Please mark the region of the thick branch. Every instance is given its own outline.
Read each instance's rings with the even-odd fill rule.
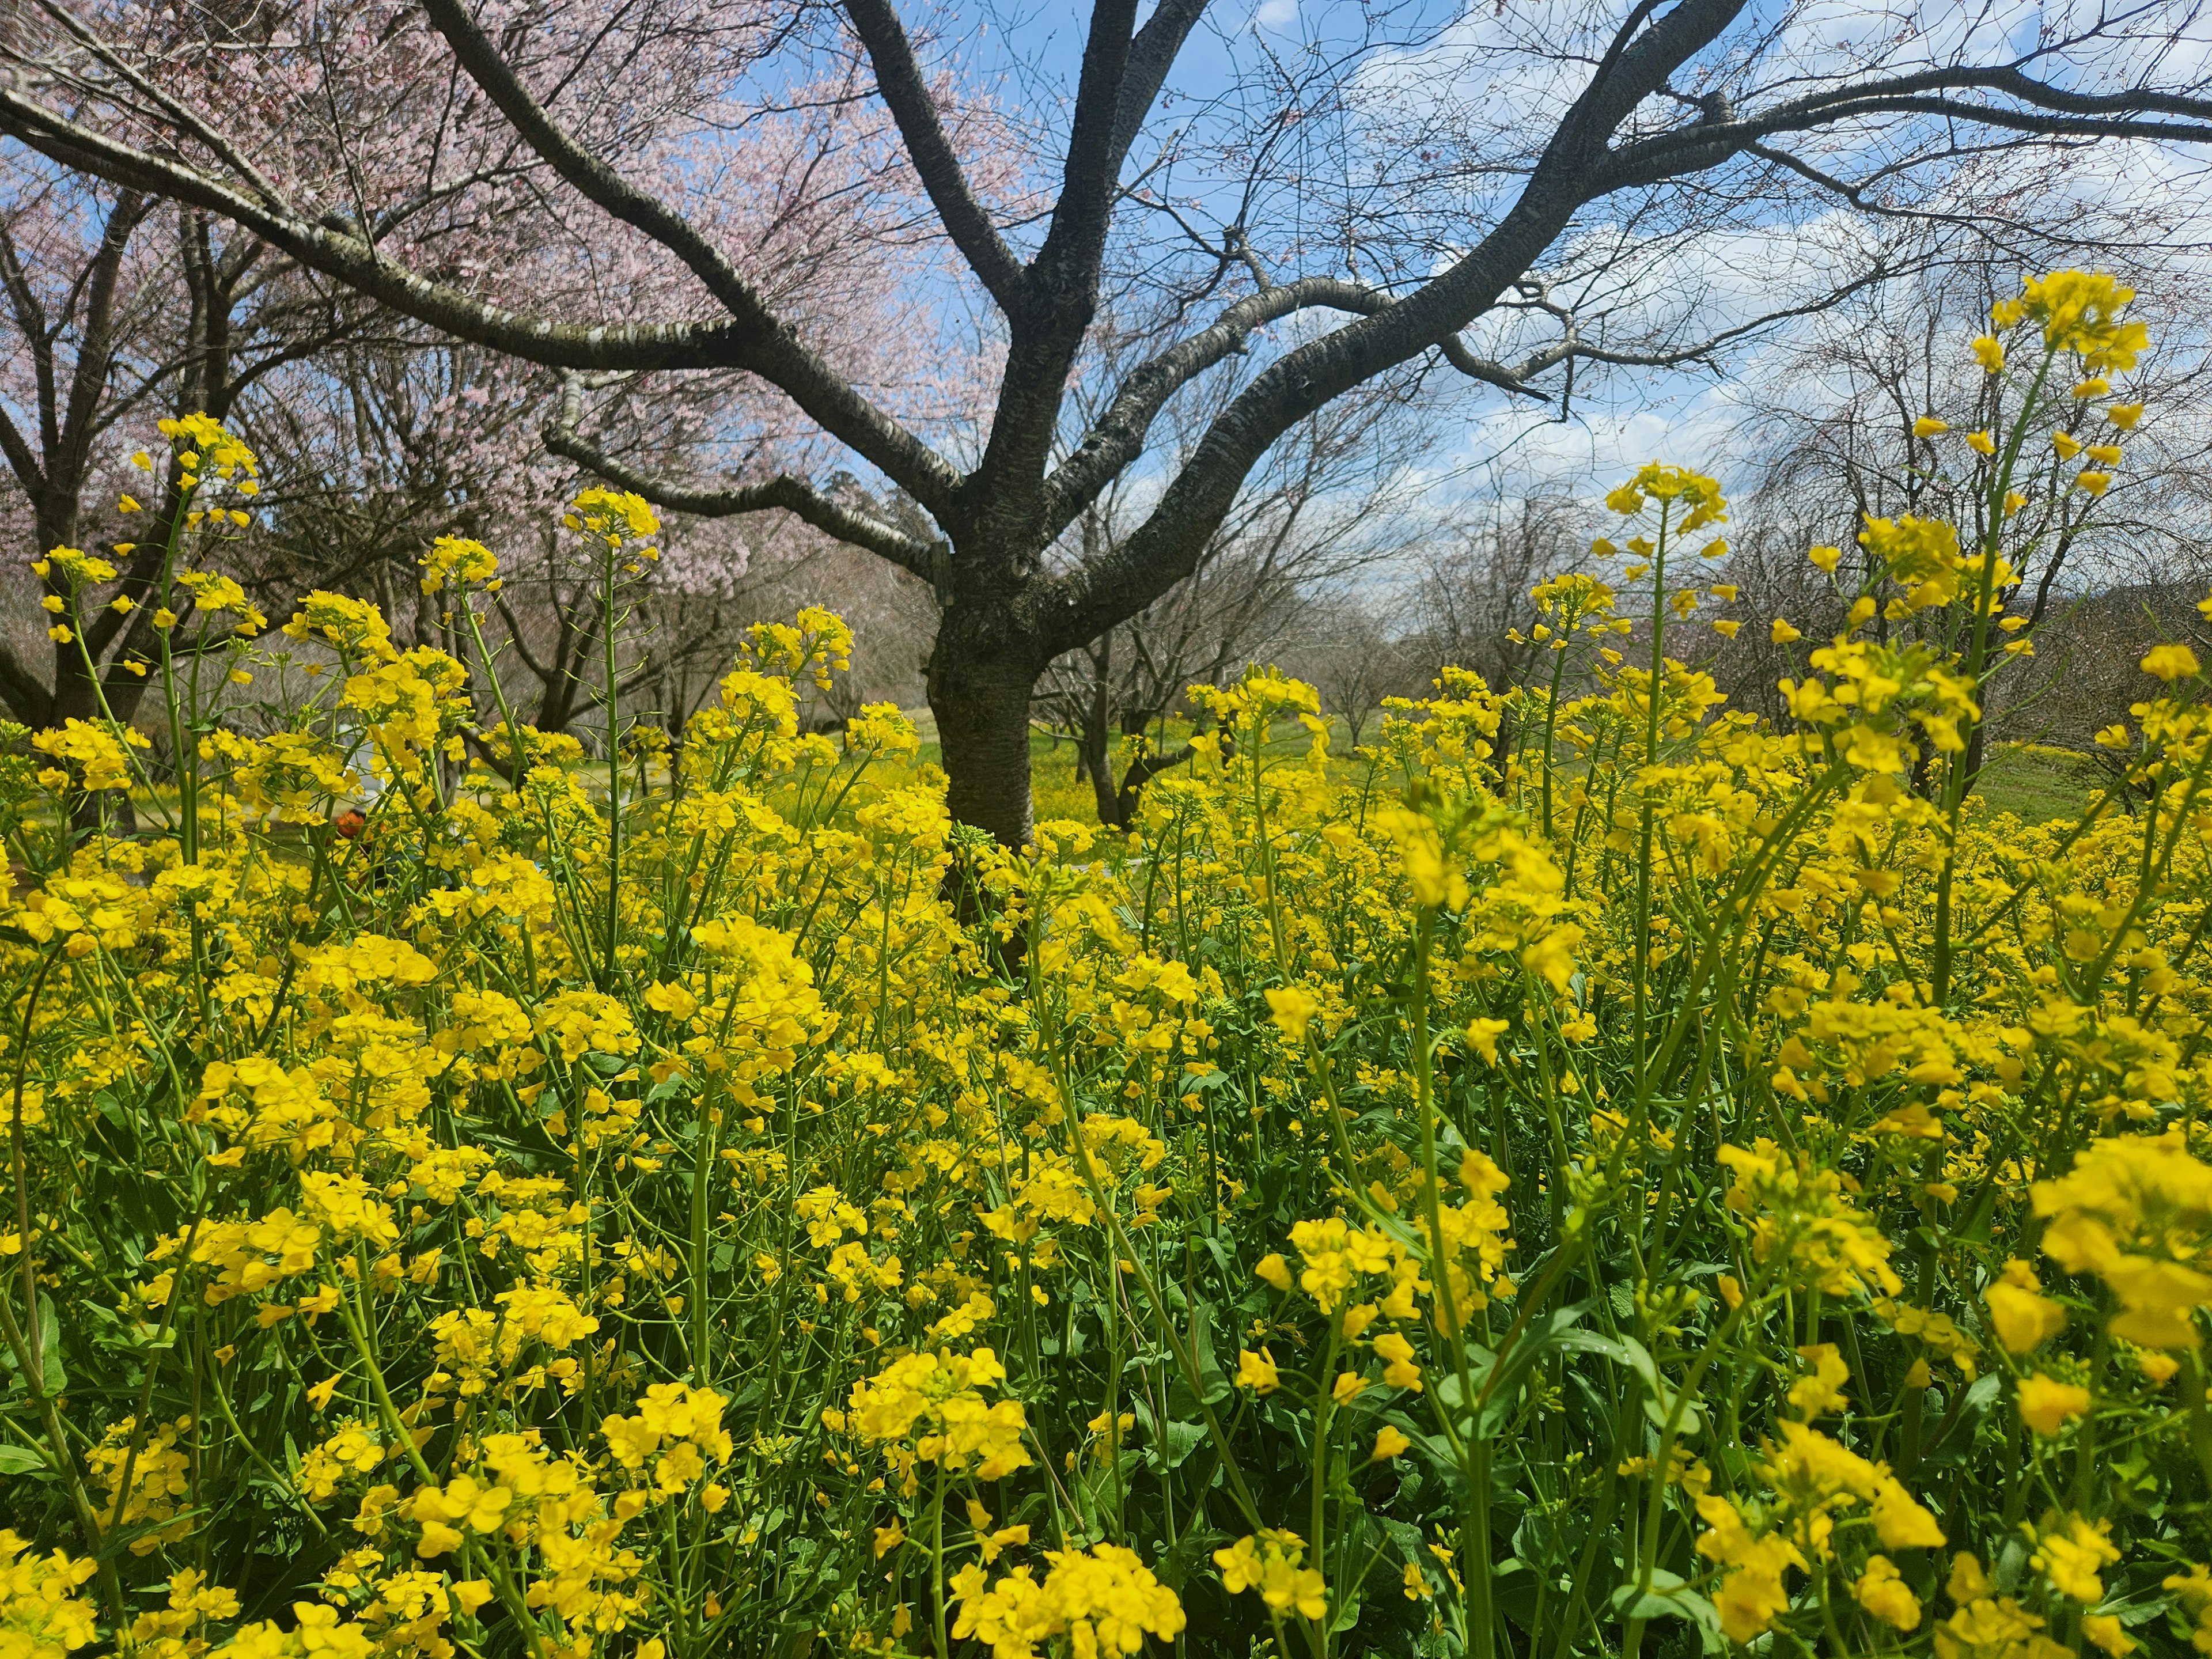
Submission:
[[[623,462],[583,439],[578,429],[580,398],[573,380],[564,392],[562,416],[547,426],[543,434],[547,448],[666,509],[708,518],[731,517],[773,509],[783,509],[836,538],[875,554],[927,580],[933,580],[933,549],[872,517],[839,504],[804,481],[787,474],[754,484],[710,489],[681,486],[656,477]]]
[[[2011,70],[1980,70],[1961,68],[1891,78],[1809,95],[1739,119],[1700,122],[1620,148],[1610,154],[1599,178],[1600,189],[1607,192],[1712,167],[1778,134],[1802,131],[1877,115],[1922,114],[2044,137],[2124,137],[2170,142],[2212,143],[2212,100],[2145,89],[2096,96],[2064,92]],[[1954,95],[1977,90],[2014,97],[2027,107],[2006,107]]]
[[[58,400],[55,374],[54,343],[56,331],[48,327],[44,308],[28,279],[27,273],[4,221],[0,221],[0,278],[4,283],[18,331],[21,334],[32,362],[41,450],[50,457],[59,443]],[[28,485],[30,476],[19,464],[17,469]]]
[[[37,729],[46,727],[52,720],[52,693],[25,665],[11,645],[0,641],[0,697],[18,723]]]
[[[1661,88],[1674,71],[1717,38],[1742,9],[1747,0],[1683,0],[1601,65],[1541,155],[1519,198],[1486,236],[1438,277],[1374,313],[1292,349],[1260,374],[1209,426],[1191,459],[1165,489],[1146,523],[1102,557],[1040,587],[1024,610],[1034,635],[1056,654],[1141,609],[1188,574],[1254,465],[1284,433],[1347,390],[1457,333],[1495,303],[1555,240],[1583,204],[1600,193],[1607,137],[1631,109]]]
[[[447,40],[464,69],[537,155],[586,199],[671,250],[738,321],[760,330],[774,330],[778,325],[758,295],[699,230],[661,200],[633,185],[576,142],[536,99],[489,39],[477,26],[460,0],[423,0],[426,14]]]
[[[975,508],[968,522],[981,515],[998,521],[987,538],[1015,545],[1042,544],[1036,517],[1042,498],[1041,485],[1072,371],[1097,309],[1099,273],[1116,194],[1119,163],[1111,146],[1133,32],[1137,0],[1099,0],[1093,6],[1074,105],[1060,189],[1046,236],[1028,271],[1024,308],[1010,318],[1012,337],[989,438],[972,481]]]
[[[128,240],[153,206],[143,193],[126,191],[120,194],[106,223],[87,287],[81,337],[60,434],[69,455],[50,457],[50,470],[63,474],[72,490],[80,484],[89,446],[97,431],[96,405],[106,386],[113,358],[116,286]]]
[[[264,203],[289,212],[289,203],[276,185],[220,131],[131,65],[90,31],[59,0],[40,0],[40,9],[88,53],[246,182]]]
[[[605,369],[742,367],[736,331],[728,325],[679,324],[553,325],[478,301],[459,290],[426,280],[390,262],[349,230],[313,222],[273,209],[191,168],[94,132],[0,82],[0,128],[58,161],[115,183],[161,194],[222,216],[264,238],[306,265],[459,338],[550,367]]]
[[[1021,305],[1024,283],[1023,267],[973,194],[944,127],[907,35],[890,0],[847,0],[846,11],[870,56],[880,93],[896,123],[915,169],[954,244],[1002,310],[1011,317]]]
[[[747,367],[781,388],[826,429],[904,484],[926,503],[954,484],[953,471],[923,443],[865,399],[800,338],[701,232],[667,204],[631,184],[574,141],[537,100],[499,51],[476,25],[461,0],[424,0],[426,10],[466,70],[534,151],[585,198],[671,250],[729,312],[749,343]]]
[[[1210,326],[1165,349],[1134,369],[1081,445],[1047,480],[1046,523],[1057,534],[1141,453],[1150,427],[1169,399],[1196,376],[1243,349],[1255,329],[1302,310],[1323,307],[1368,317],[1379,314],[1395,303],[1389,295],[1333,277],[1310,277],[1265,288],[1227,307]],[[1548,361],[1510,368],[1476,355],[1455,333],[1433,343],[1461,373],[1513,393],[1544,399],[1548,395],[1524,383],[1529,375],[1580,349]]]
[[[1207,0],[1161,0],[1151,18],[1137,32],[1128,52],[1113,123],[1110,148],[1115,175],[1118,173],[1187,39],[1206,9]]]
[[[91,131],[0,82],[0,129],[66,166],[221,215],[265,240],[303,264],[448,334],[526,361],[557,368],[635,370],[726,368],[746,368],[778,386],[825,429],[879,468],[931,510],[948,501],[959,479],[951,465],[855,392],[778,322],[755,328],[740,320],[718,323],[556,324],[491,304],[395,264],[349,225],[307,222],[190,168]]]

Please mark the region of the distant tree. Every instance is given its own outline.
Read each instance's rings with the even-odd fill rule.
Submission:
[[[1404,643],[1425,681],[1447,665],[1471,670],[1500,690],[1523,683],[1540,650],[1526,637],[1536,617],[1529,591],[1545,578],[1588,566],[1593,515],[1590,505],[1559,488],[1529,483],[1477,507],[1458,523],[1439,532],[1425,550],[1412,609],[1422,624]]]
[[[1395,594],[1380,603],[1339,592],[1310,605],[1300,620],[1298,641],[1291,659],[1301,675],[1316,686],[1324,714],[1342,721],[1349,746],[1358,747],[1387,696],[1417,696],[1427,689],[1431,671],[1425,662],[1431,644],[1427,635],[1401,632],[1390,626],[1397,614]]]
[[[1808,549],[1824,544],[1843,549],[1842,589],[1853,592],[1868,559],[1856,538],[1868,518],[1941,517],[1977,534],[1988,505],[1976,489],[1967,434],[1992,423],[1999,386],[1959,344],[1998,295],[2017,291],[2023,272],[2010,261],[1988,257],[1961,260],[1850,299],[1772,348],[1740,389],[1744,442],[1728,578],[1740,591],[1741,633],[1711,650],[1708,665],[1737,705],[1778,716],[1778,678],[1802,672],[1804,653],[1838,631],[1845,606],[1836,585],[1808,561]],[[2148,296],[2160,350],[2134,382],[2149,412],[2128,444],[2127,464],[2101,499],[2045,483],[2021,505],[2010,544],[2021,550],[2012,581],[1998,597],[2033,634],[2036,664],[1992,690],[1991,720],[1974,738],[2037,738],[2063,730],[2084,744],[2091,731],[2122,715],[2141,690],[2113,683],[2108,646],[2176,623],[2161,593],[2200,580],[2207,568],[2202,538],[2212,423],[2201,411],[2208,365],[2202,320],[2159,312],[2157,295]],[[1879,637],[1916,635],[1928,618],[1876,617],[1868,626]],[[1778,617],[1807,638],[1778,645],[1769,627]]]

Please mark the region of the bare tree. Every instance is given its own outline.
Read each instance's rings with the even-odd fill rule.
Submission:
[[[1413,609],[1420,623],[1403,644],[1425,679],[1447,665],[1471,670],[1500,690],[1522,683],[1540,649],[1526,637],[1536,615],[1529,592],[1541,580],[1588,564],[1591,507],[1563,489],[1529,482],[1506,488],[1432,539],[1419,572]]]
[[[1539,397],[1576,367],[1694,361],[1766,319],[1753,316],[1703,337],[1696,303],[1654,311],[1623,286],[1661,250],[1693,250],[1702,227],[1768,225],[1791,196],[1844,204],[1879,223],[1930,217],[2010,231],[2027,166],[2092,139],[2199,143],[2212,137],[2212,107],[2184,3],[2048,18],[2027,41],[1917,15],[1842,48],[1737,0],[1635,0],[1416,31],[1388,8],[1319,27],[1356,29],[1288,54],[1255,46],[1193,118],[1155,112],[1206,0],[1162,0],[1140,27],[1136,0],[1092,6],[1075,87],[1025,188],[981,185],[963,112],[890,0],[846,0],[841,34],[801,8],[750,15],[768,50],[862,58],[945,242],[988,303],[999,366],[981,441],[959,459],[825,349],[804,285],[776,294],[720,234],[672,173],[635,167],[598,90],[620,77],[577,75],[517,24],[489,35],[460,0],[424,0],[447,57],[408,43],[427,73],[496,108],[514,143],[485,152],[581,214],[587,208],[694,283],[695,308],[639,316],[532,311],[529,289],[414,266],[379,230],[430,205],[448,216],[479,186],[464,172],[389,165],[390,130],[316,136],[358,162],[349,196],[295,188],[211,94],[234,82],[232,49],[276,57],[311,83],[346,7],[303,7],[209,53],[198,77],[140,63],[95,0],[35,0],[40,26],[10,35],[0,129],[70,167],[229,217],[300,262],[462,339],[583,373],[738,369],[757,378],[926,515],[927,531],[878,507],[884,490],[836,489],[796,470],[724,488],[678,487],[624,464],[567,425],[556,446],[618,483],[698,513],[788,512],[928,581],[941,609],[928,676],[957,815],[1013,843],[1029,831],[1029,702],[1045,666],[1151,606],[1200,564],[1255,467],[1284,436],[1350,390],[1406,367],[1443,366],[1514,397]],[[1185,459],[1158,479],[1143,523],[1067,566],[1047,556],[1119,478],[1146,469],[1162,411],[1273,326],[1283,335]],[[1109,276],[1171,298],[1185,327],[1115,383],[1079,429],[1068,418]],[[1770,315],[1823,304],[1887,268],[1879,246],[1845,242],[1821,291]],[[619,8],[608,33],[632,40],[658,14],[646,3]],[[2012,194],[1985,202],[1952,185],[1994,168]]]
[[[1999,295],[2017,292],[2023,272],[2010,262],[1985,256],[1948,259],[1912,279],[1854,297],[1770,351],[1741,386],[1750,488],[1741,491],[1727,577],[1740,591],[1741,634],[1712,651],[1708,665],[1737,705],[1778,716],[1778,678],[1802,672],[1803,653],[1839,629],[1845,605],[1837,586],[1808,562],[1807,550],[1820,544],[1844,549],[1844,589],[1871,572],[1856,539],[1866,520],[1917,514],[1977,526],[1988,509],[1965,447],[1966,434],[1991,423],[2002,387],[1961,346]],[[2085,747],[2094,730],[2122,715],[2140,689],[2125,687],[2141,649],[2118,665],[2114,653],[2158,619],[2171,624],[2174,597],[2206,573],[2201,532],[2212,425],[2199,411],[2208,363],[2201,322],[2168,303],[2165,316],[2152,313],[2160,349],[2133,388],[2153,413],[2130,441],[2128,466],[2101,500],[2045,485],[2033,491],[2013,524],[2014,579],[1998,597],[2026,629],[2036,657],[2029,670],[1992,684],[1990,732],[2003,739],[2052,735]],[[1916,636],[1930,618],[1877,617],[1869,625],[1879,636]],[[1775,642],[1767,621],[1780,617],[1807,639]],[[1917,425],[1927,416],[1944,424],[1932,433]],[[2063,678],[2063,711],[2052,702]]]
[[[1308,605],[1296,624],[1296,640],[1288,659],[1291,665],[1317,689],[1324,714],[1342,722],[1350,746],[1363,743],[1368,726],[1387,697],[1419,696],[1425,690],[1435,666],[1425,662],[1436,647],[1431,636],[1392,629],[1389,618],[1401,613],[1397,593],[1373,596],[1339,591]]]

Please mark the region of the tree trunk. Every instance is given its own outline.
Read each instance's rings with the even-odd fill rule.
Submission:
[[[1123,779],[1116,799],[1115,827],[1127,830],[1134,822],[1144,790],[1154,776],[1183,764],[1197,752],[1188,742],[1175,751],[1140,754],[1133,759]],[[1229,748],[1224,741],[1224,754]]]
[[[1085,750],[1091,753],[1090,776],[1093,786],[1097,813],[1102,825],[1115,828],[1122,827],[1121,795],[1113,779],[1107,734],[1102,724],[1095,732],[1087,728],[1085,736]]]
[[[927,666],[927,696],[938,724],[942,763],[949,777],[948,807],[954,820],[986,830],[1006,848],[1026,847],[1033,839],[1029,714],[1034,686],[1042,666],[1004,625],[948,607]]]
[[[1121,828],[1121,799],[1112,777],[1107,664],[1098,664],[1091,698],[1085,709],[1079,747],[1093,787],[1101,824]]]

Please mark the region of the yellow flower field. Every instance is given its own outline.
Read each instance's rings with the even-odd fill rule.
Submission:
[[[1655,464],[1608,497],[1621,585],[1566,576],[1538,589],[1555,675],[1503,691],[1450,673],[1357,757],[1333,757],[1312,691],[1270,672],[1192,693],[1207,719],[1194,768],[1152,781],[1131,836],[1050,821],[1018,852],[951,823],[902,715],[872,707],[837,739],[798,734],[800,691],[839,670],[849,636],[825,613],[769,628],[684,732],[610,732],[597,757],[518,724],[479,623],[497,571],[481,546],[442,540],[424,562],[468,659],[395,646],[372,606],[318,593],[273,637],[223,578],[197,574],[254,460],[211,422],[170,423],[189,483],[158,676],[177,769],[155,792],[143,737],[95,721],[18,740],[0,787],[15,873],[0,919],[10,1185],[0,1237],[0,1658],[356,1656],[1255,1655],[1934,1654],[1940,1659],[2212,1652],[2212,1206],[2211,721],[2187,645],[2154,649],[2121,748],[2142,806],[2029,826],[1972,795],[1986,689],[2031,647],[2008,614],[2009,523],[2033,489],[2100,496],[2141,409],[2111,389],[2145,343],[2110,279],[2059,272],[2004,304],[1973,355],[2012,392],[1990,432],[1942,435],[1986,507],[1978,524],[1870,521],[1856,553],[1813,550],[1852,605],[1846,633],[1801,645],[1784,730],[1734,712],[1667,645],[1711,597],[1727,506],[1711,479]],[[568,526],[602,558],[609,615],[653,550],[650,508],[592,489]],[[283,700],[277,730],[225,720],[243,675]],[[385,784],[358,825],[337,817],[371,772]],[[156,833],[121,834],[117,804],[135,797]],[[65,548],[50,559],[88,585],[100,562]]]

